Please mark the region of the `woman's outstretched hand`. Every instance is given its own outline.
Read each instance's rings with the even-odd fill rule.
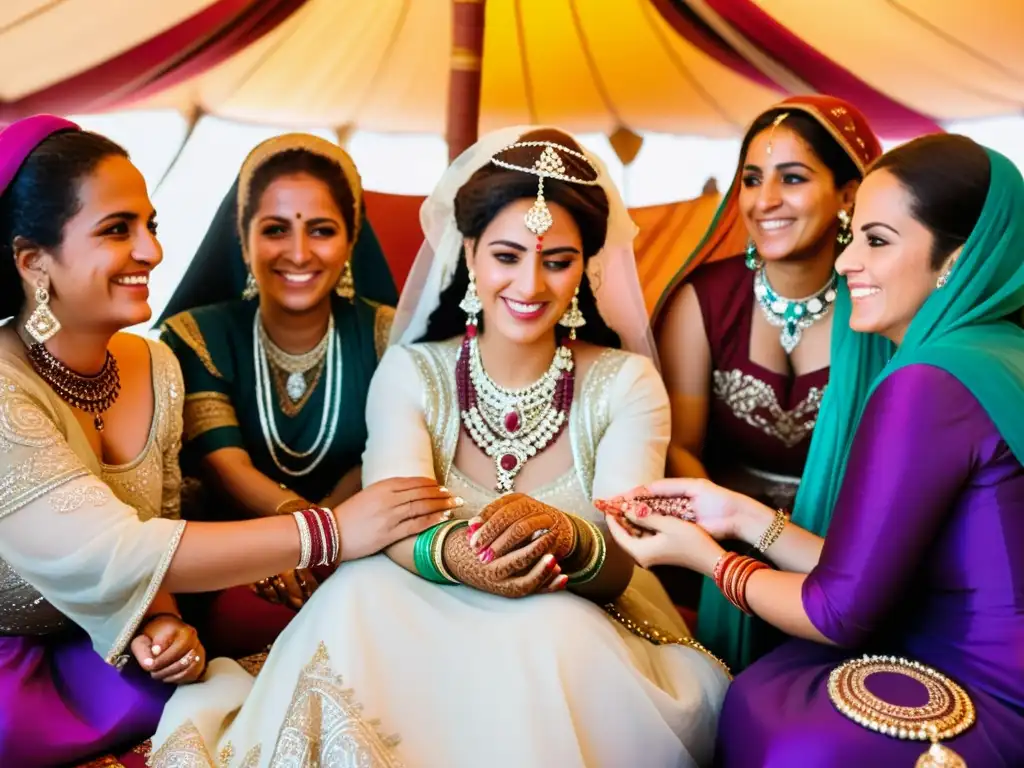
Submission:
[[[342,561],[354,560],[374,554],[398,541],[417,534],[438,523],[450,518],[453,510],[463,504],[462,500],[437,484],[433,478],[391,478],[372,484],[333,509],[340,533]]]

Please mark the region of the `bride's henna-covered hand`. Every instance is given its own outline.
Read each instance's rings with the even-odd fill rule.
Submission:
[[[551,554],[560,561],[571,553],[576,543],[576,531],[569,516],[557,509],[522,494],[509,494],[501,497],[484,509],[470,524],[470,545],[484,563],[496,560],[526,544],[542,544],[538,551]]]
[[[447,570],[462,583],[485,592],[511,598],[519,598],[541,591],[555,591],[564,588],[566,581],[554,557],[544,551],[548,543],[542,538],[502,556],[488,559],[486,563],[470,546],[468,531],[458,530],[447,536],[444,543],[443,558]]]

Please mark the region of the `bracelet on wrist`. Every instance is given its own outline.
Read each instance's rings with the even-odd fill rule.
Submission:
[[[313,506],[310,502],[300,497],[296,497],[285,500],[276,506],[275,510],[275,514],[286,514],[307,509]]]
[[[778,509],[775,513],[772,521],[762,534],[756,545],[756,549],[763,554],[772,546],[782,533],[788,521],[788,514],[782,509]]]
[[[438,524],[420,533],[415,539],[413,552],[414,566],[418,574],[423,578],[438,584],[457,584],[461,583],[446,569],[443,558],[444,543],[448,536],[454,531],[468,526],[468,521],[462,520],[454,520]]]
[[[719,558],[714,567],[712,577],[715,583],[727,600],[748,615],[754,615],[746,599],[746,591],[747,583],[752,574],[758,570],[767,569],[769,566],[751,557],[732,552],[726,552]]]
[[[314,566],[332,566],[339,560],[341,552],[340,532],[332,511],[315,505],[308,505],[303,509],[291,512],[296,523],[300,540],[300,557],[296,568],[305,569]]]
[[[600,529],[592,522],[570,515],[570,519],[577,532],[578,551],[573,554],[579,557],[586,556],[586,560],[575,570],[567,570],[577,565],[578,561],[571,564],[567,564],[565,572],[569,584],[575,586],[590,582],[597,576],[604,564],[607,552],[606,542]]]

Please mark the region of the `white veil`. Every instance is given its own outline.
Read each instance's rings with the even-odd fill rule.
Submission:
[[[439,304],[442,291],[450,284],[462,252],[463,237],[457,227],[454,215],[454,201],[457,193],[476,171],[489,163],[494,155],[537,127],[521,126],[502,129],[483,136],[452,163],[421,208],[420,219],[425,239],[412,266],[399,302],[390,337],[390,343],[409,344],[422,337],[426,331],[430,317]],[[633,244],[638,228],[631,219],[619,192],[601,161],[584,148],[584,152],[598,170],[597,184],[605,190],[609,204],[609,215],[605,245],[588,263],[587,272],[599,311],[606,324],[619,335],[624,349],[647,356],[657,364],[657,358],[636,266]]]

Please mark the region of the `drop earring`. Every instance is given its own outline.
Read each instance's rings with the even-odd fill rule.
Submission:
[[[49,307],[50,294],[44,280],[40,279],[33,294],[37,305],[26,322],[25,327],[26,332],[39,344],[43,344],[57,334],[61,329],[62,325]]]
[[[842,246],[848,245],[853,239],[851,227],[852,222],[850,214],[845,209],[840,209],[837,214],[840,224],[836,238],[837,243]]]
[[[257,297],[259,293],[259,287],[251,271],[248,271],[247,276],[246,283],[241,294],[241,298],[245,300],[249,300]]]
[[[343,272],[334,290],[338,296],[345,299],[352,300],[355,296],[355,289],[353,273],[350,259],[345,265]]]
[[[578,299],[579,291],[579,287],[577,287],[569,307],[558,321],[559,325],[570,329],[569,336],[570,341],[576,341],[576,330],[586,325],[585,317],[579,308]]]
[[[478,316],[482,309],[482,304],[476,291],[475,274],[473,270],[469,268],[469,280],[465,295],[459,305],[460,309],[467,314],[466,328],[467,330],[467,335],[475,336],[478,322]]]
[[[760,266],[760,257],[757,251],[755,241],[751,237],[748,242],[745,252],[745,264],[748,269],[754,271]]]

